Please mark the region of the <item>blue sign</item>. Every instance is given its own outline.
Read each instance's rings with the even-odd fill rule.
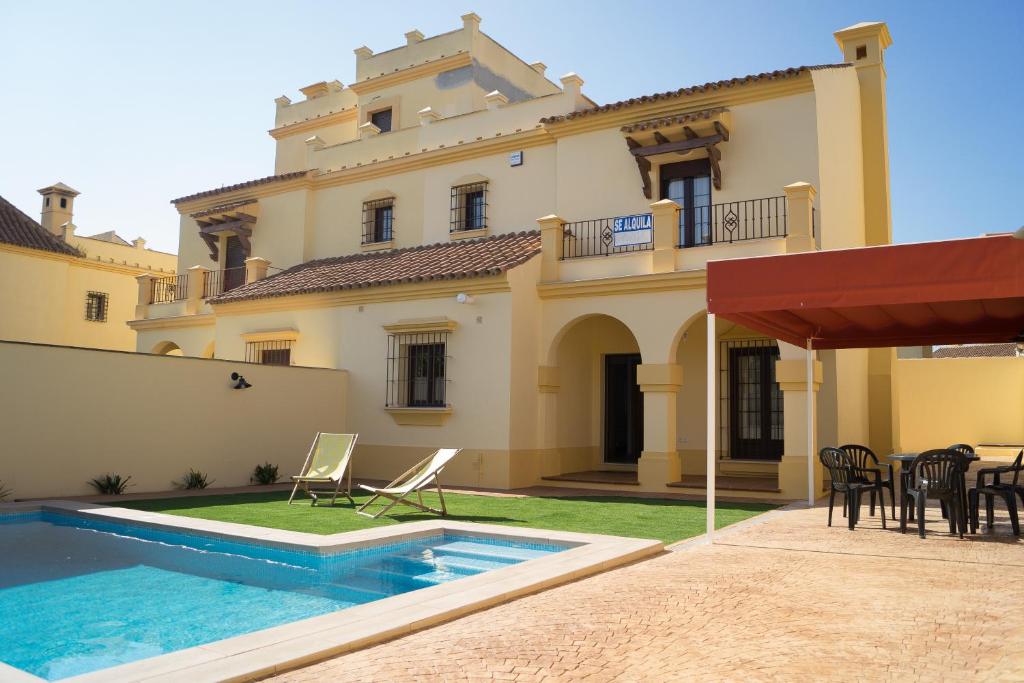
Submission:
[[[613,246],[617,247],[651,243],[653,239],[653,224],[652,213],[616,217],[612,219],[612,230]]]

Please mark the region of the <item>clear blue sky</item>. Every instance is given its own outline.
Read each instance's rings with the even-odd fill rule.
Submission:
[[[887,53],[891,173],[896,240],[904,242],[1009,230],[1023,225],[1024,149],[1020,129],[1024,100],[1024,2],[642,2],[566,1],[358,2],[62,2],[31,3],[2,0],[0,11],[0,121],[3,125],[0,193],[34,217],[41,201],[35,190],[60,179],[82,192],[74,217],[82,235],[114,228],[129,239],[142,234],[153,248],[176,249],[178,216],[168,202],[173,197],[273,173],[273,99],[319,80],[353,80],[354,48],[364,44],[378,52],[404,43],[403,33],[416,27],[428,36],[460,27],[459,15],[473,10],[483,17],[482,29],[528,61],[543,60],[554,77],[575,70],[585,79],[584,92],[599,103],[770,69],[842,60],[831,32],[859,21],[887,20],[895,42]]]

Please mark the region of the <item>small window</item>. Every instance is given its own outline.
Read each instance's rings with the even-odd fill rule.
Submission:
[[[865,59],[867,56],[867,50],[866,45],[861,45],[856,47],[856,59],[859,60]]]
[[[108,294],[99,292],[95,292],[89,291],[86,297],[85,317],[86,321],[103,322],[107,322],[108,300]]]
[[[270,341],[246,342],[246,362],[270,365],[278,365],[287,366],[291,364],[291,340],[268,340]]]
[[[363,223],[362,244],[372,244],[386,242],[393,240],[394,216],[394,198],[387,198],[363,203]]]
[[[44,203],[45,207],[49,207],[50,205],[50,199],[51,198],[47,197],[44,199]]]
[[[67,208],[67,198],[63,197],[60,200],[60,208],[64,209]]]
[[[451,192],[450,231],[454,232],[466,230],[474,230],[485,229],[487,225],[487,182],[453,187]]]
[[[387,393],[386,407],[446,407],[447,331],[388,335]]]
[[[373,112],[370,116],[371,122],[379,129],[381,133],[390,132],[392,129],[392,108],[388,108]]]

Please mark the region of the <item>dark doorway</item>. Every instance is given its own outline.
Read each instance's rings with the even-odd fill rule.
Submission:
[[[643,398],[637,382],[637,367],[641,362],[641,354],[607,354],[605,358],[604,425],[605,463],[637,464],[643,447]]]
[[[780,357],[778,346],[773,345],[760,345],[729,348],[729,455],[731,459],[779,460],[782,456],[784,444],[783,397],[775,378],[775,363]]]
[[[226,238],[225,259],[225,270],[223,280],[223,291],[228,291],[245,284],[245,260],[247,256],[239,238],[233,234]]]

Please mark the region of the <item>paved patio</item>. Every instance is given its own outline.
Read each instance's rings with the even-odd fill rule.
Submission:
[[[844,680],[1024,680],[1024,544],[1012,539],[1004,513],[994,533],[961,540],[951,537],[937,510],[929,510],[929,538],[882,530],[878,521],[864,513],[861,527],[849,533],[838,510],[839,527],[826,528],[824,507],[769,512],[761,521],[727,533],[713,546],[691,544],[656,558],[553,589],[376,646],[281,675],[281,681],[348,680],[399,681],[422,680],[586,680],[590,681],[773,680],[799,681]]]

